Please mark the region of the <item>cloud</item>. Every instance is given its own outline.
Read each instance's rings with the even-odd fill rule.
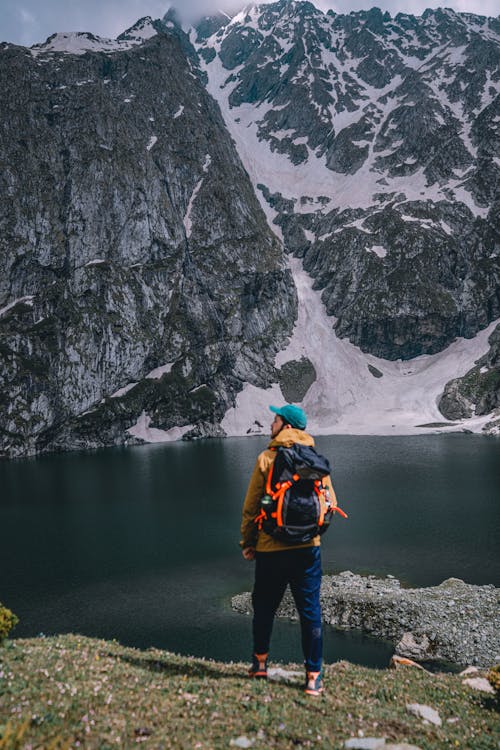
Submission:
[[[394,16],[398,13],[406,13],[419,16],[428,8],[446,7],[456,11],[496,17],[498,13],[498,0],[384,0],[369,2],[365,0],[315,0],[315,5],[324,11],[331,9],[339,13],[349,13],[350,11],[365,10],[374,6],[378,7]]]
[[[448,7],[458,12],[465,12],[497,17],[498,13],[498,0],[311,0],[315,6],[324,12],[330,9],[337,13],[347,14],[352,11],[367,10],[374,6],[388,11],[394,16],[400,12],[421,15],[427,8]],[[240,10],[247,5],[254,4],[249,0],[197,0],[171,0],[169,6],[175,8],[181,17],[189,21],[213,14],[220,10],[231,14]],[[277,0],[260,0],[260,4],[274,2]]]
[[[36,24],[36,19],[34,15],[28,10],[24,8],[19,8],[18,11],[21,18],[21,22],[25,24],[30,24],[28,25]]]
[[[42,0],[0,0],[2,21],[0,41],[8,41],[19,44],[28,45],[43,41],[51,34],[58,31],[89,31],[104,37],[115,37],[142,17],[148,15],[157,18],[163,17],[169,6],[173,6],[191,23],[195,18],[213,14],[220,10],[232,14],[249,3],[244,0]],[[428,7],[446,6],[461,12],[468,12],[496,16],[498,12],[498,0],[312,0],[324,13],[330,8],[339,13],[348,13],[352,10],[367,9],[375,5],[394,14],[401,11],[419,15]],[[263,0],[268,3],[274,0]]]
[[[243,0],[174,0],[169,3],[169,7],[174,7],[180,18],[190,23],[206,16],[214,14],[220,11],[230,14],[240,11],[247,3]],[[271,0],[264,0],[264,3],[273,1]]]

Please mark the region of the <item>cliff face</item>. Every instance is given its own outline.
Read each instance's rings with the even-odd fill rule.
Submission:
[[[439,352],[458,336],[471,337],[500,316],[499,209],[500,21],[446,10],[426,11],[420,18],[400,13],[395,18],[375,8],[346,15],[324,14],[310,3],[283,1],[250,7],[221,25],[200,24],[196,44],[208,75],[212,94],[217,98],[249,171],[282,232],[286,249],[303,260],[304,267],[313,277],[329,315],[335,316],[335,331],[369,353],[394,361]]]
[[[486,353],[476,361],[475,366],[468,371],[464,377],[451,380],[447,383],[439,402],[439,408],[441,412],[447,419],[456,420],[486,415],[493,413],[492,418],[485,426],[485,432],[498,435],[500,431],[500,325],[494,329],[488,340],[490,347]]]
[[[0,455],[17,455],[58,448],[86,447],[135,440],[126,430],[136,425],[167,431],[174,426],[198,434],[213,433],[244,380],[265,387],[275,376],[273,360],[280,341],[286,340],[296,315],[296,298],[290,272],[285,268],[281,248],[271,233],[214,101],[206,92],[197,69],[186,56],[179,41],[164,25],[145,21],[116,41],[105,42],[89,35],[56,35],[35,50],[3,44],[0,53],[1,162],[0,247],[3,271],[0,281]]]

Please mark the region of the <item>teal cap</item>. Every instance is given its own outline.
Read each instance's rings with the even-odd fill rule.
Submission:
[[[285,422],[291,425],[292,427],[303,430],[307,424],[307,416],[303,409],[295,405],[287,404],[281,407],[269,406],[270,410],[283,418]]]

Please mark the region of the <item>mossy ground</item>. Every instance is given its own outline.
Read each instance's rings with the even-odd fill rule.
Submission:
[[[229,748],[232,740],[245,735],[255,748],[342,748],[346,739],[355,736],[385,736],[388,740],[411,743],[423,749],[456,748],[475,750],[498,749],[500,737],[499,707],[495,698],[463,686],[459,676],[448,674],[432,675],[410,667],[402,670],[375,670],[340,662],[325,667],[325,695],[315,699],[302,694],[302,683],[290,684],[248,680],[245,664],[225,664],[170,654],[156,649],[144,651],[123,647],[117,643],[70,635],[9,641],[0,650],[0,749],[13,748],[130,748],[140,745],[153,748]],[[424,703],[438,710],[443,722],[441,727],[430,725],[407,712],[406,703]]]

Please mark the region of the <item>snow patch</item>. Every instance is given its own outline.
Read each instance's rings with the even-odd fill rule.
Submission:
[[[251,434],[269,434],[270,428],[273,416],[269,409],[269,405],[280,405],[283,401],[281,390],[277,384],[268,389],[259,388],[247,382],[237,397],[235,406],[229,409],[221,422],[221,426],[228,436],[241,436]]]
[[[189,425],[181,427],[174,427],[166,431],[159,429],[150,427],[151,419],[143,410],[135,425],[126,430],[129,434],[137,438],[141,439],[147,443],[157,443],[172,442],[181,439],[185,433],[192,429],[194,425]]]
[[[333,329],[334,319],[327,316],[319,294],[312,289],[313,280],[303,270],[299,259],[288,258],[300,299],[298,317],[289,346],[277,355],[276,366],[281,367],[285,362],[306,357],[313,363],[317,377],[301,403],[309,417],[308,430],[315,434],[417,434],[465,429],[480,433],[489,416],[452,423],[445,428],[417,427],[419,425],[445,421],[436,405],[448,380],[463,376],[489,348],[488,338],[499,321],[495,321],[471,339],[459,338],[443,351],[434,355],[423,355],[408,361],[388,361],[363,352],[347,340],[338,338]],[[278,383],[266,390],[247,383],[237,397],[235,406],[226,413],[222,425],[228,435],[241,436],[253,431],[266,434],[269,430],[269,405],[283,402],[284,398]],[[367,366],[371,365],[383,373],[382,378],[374,378]],[[263,427],[255,430],[255,419]]]
[[[137,382],[132,382],[119,389],[110,396],[112,398],[120,398],[134,388],[137,384]]]
[[[33,303],[34,295],[29,295],[16,299],[2,308],[0,310],[0,318],[4,315],[10,310],[18,305],[22,304],[33,308]]]
[[[192,225],[191,214],[192,210],[195,200],[203,182],[203,177],[197,183],[193,191],[190,199],[188,205],[186,213],[183,220],[184,225],[186,233],[186,237],[189,238],[191,234],[192,230]]]
[[[156,143],[158,140],[157,136],[153,135],[151,137],[147,146],[147,151],[150,151]]]
[[[182,104],[173,116],[174,119],[176,119],[180,117],[183,113],[185,108]]]
[[[382,246],[374,245],[366,249],[368,250],[368,251],[375,254],[380,258],[384,258],[387,254],[387,249]]]
[[[146,379],[160,379],[163,375],[171,372],[174,362],[170,362],[158,367],[154,369],[146,375]]]
[[[192,230],[192,225],[191,214],[194,203],[203,183],[204,179],[203,176],[196,184],[191,196],[187,209],[186,213],[183,220],[187,238],[189,238],[191,234]],[[205,158],[202,170],[206,174],[208,170],[212,160],[208,153]]]
[[[123,50],[127,50],[144,42],[146,38],[150,38],[153,34],[146,36],[149,32],[144,29],[137,34],[129,39],[118,40],[99,37],[87,32],[60,32],[52,35],[42,44],[33,45],[30,49],[31,54],[35,57],[42,54],[51,53],[64,53],[69,54],[82,55],[88,52],[97,52],[112,53]]]
[[[141,43],[157,35],[156,31],[152,24],[151,17],[147,17],[138,23],[126,32],[127,39],[131,42]]]

